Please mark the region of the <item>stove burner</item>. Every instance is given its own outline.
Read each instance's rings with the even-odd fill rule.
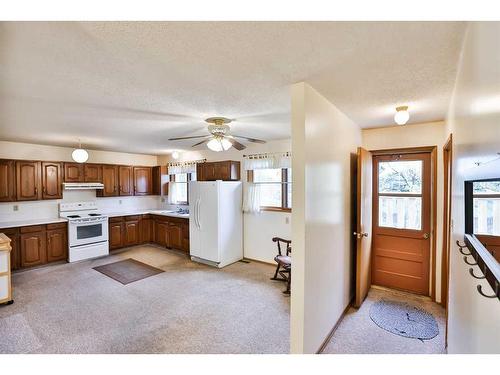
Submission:
[[[71,218],[80,218],[80,215],[69,215],[66,217]]]
[[[101,216],[101,214],[97,213],[89,213],[88,216]]]

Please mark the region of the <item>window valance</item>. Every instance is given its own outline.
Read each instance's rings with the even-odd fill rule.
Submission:
[[[244,170],[266,169],[287,168],[291,168],[291,152],[281,152],[277,153],[268,153],[245,155],[244,158]]]
[[[207,160],[206,159],[202,159],[202,160],[191,161],[177,162],[171,162],[167,164],[168,169],[168,173],[169,175],[185,173],[195,173],[196,171],[196,165],[199,163],[203,163]]]

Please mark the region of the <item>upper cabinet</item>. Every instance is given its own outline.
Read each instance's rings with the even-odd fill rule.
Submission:
[[[12,160],[0,160],[0,202],[10,202],[16,200],[15,177],[15,162]]]
[[[85,181],[84,170],[84,164],[78,163],[64,163],[64,182],[83,182]]]
[[[127,196],[134,195],[133,178],[133,167],[129,166],[119,166],[119,196]]]
[[[217,180],[230,181],[240,181],[240,161],[220,161],[218,162],[213,162],[197,163],[197,181],[213,181]]]
[[[133,167],[134,185],[134,195],[152,195],[152,167]]]
[[[37,200],[41,199],[41,162],[37,161],[16,161],[16,198],[18,201],[33,200]]]
[[[119,171],[117,165],[102,165],[102,182],[105,187],[101,190],[97,190],[97,196],[101,196],[105,197],[116,196],[118,195],[119,179]]]
[[[152,168],[152,195],[168,195],[168,183],[169,179],[167,166],[156,166]]]
[[[62,199],[62,163],[56,162],[41,162],[42,180],[42,199]]]
[[[102,182],[102,165],[100,164],[84,164],[84,181],[87,182]]]

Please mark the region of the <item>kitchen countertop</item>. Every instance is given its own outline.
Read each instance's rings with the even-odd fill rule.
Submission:
[[[58,218],[49,218],[31,219],[8,221],[6,221],[0,222],[0,230],[2,229],[14,227],[19,227],[35,225],[49,224],[54,223],[67,222],[67,219],[56,217]]]
[[[63,222],[67,222],[67,219],[56,217],[58,218],[49,218],[31,219],[8,221],[4,221],[0,222],[0,232],[1,229],[18,227],[47,224]],[[114,217],[136,215],[150,214],[162,216],[176,217],[181,218],[189,219],[189,214],[179,214],[175,212],[167,212],[170,210],[165,210],[151,209],[147,210],[144,209],[140,210],[136,210],[121,212],[109,212],[111,213],[102,212],[109,217]]]

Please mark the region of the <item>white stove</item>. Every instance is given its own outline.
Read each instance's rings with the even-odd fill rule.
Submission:
[[[59,203],[59,216],[68,220],[68,226],[69,262],[73,262],[81,260],[103,256],[109,254],[108,227],[108,217],[98,211],[98,207],[96,202],[76,202],[72,203]]]

